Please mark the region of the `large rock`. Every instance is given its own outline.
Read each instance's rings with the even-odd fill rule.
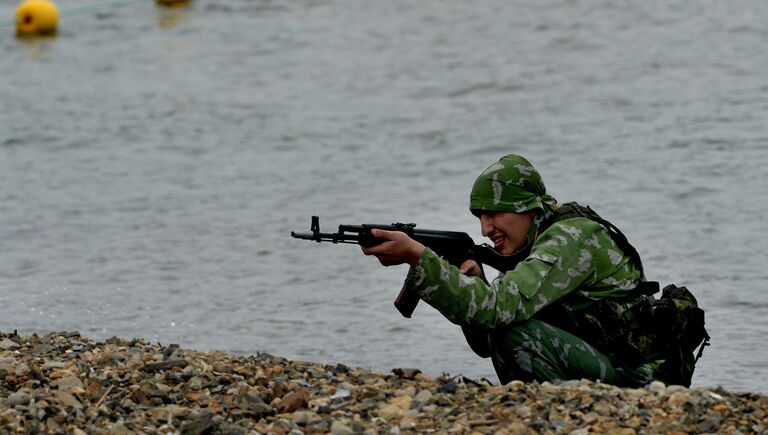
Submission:
[[[83,383],[80,379],[76,377],[71,376],[67,377],[61,378],[53,382],[58,389],[64,391],[69,391],[73,389],[83,389],[84,387]]]
[[[287,394],[276,406],[280,413],[286,413],[293,412],[304,407],[308,404],[310,396],[309,391],[305,389],[302,389],[297,391]]]
[[[7,339],[3,339],[1,340],[0,341],[0,350],[8,350],[17,349],[20,347],[19,344],[11,340]]]
[[[4,404],[9,407],[14,407],[18,405],[26,405],[30,402],[31,398],[28,392],[19,391],[9,395]]]

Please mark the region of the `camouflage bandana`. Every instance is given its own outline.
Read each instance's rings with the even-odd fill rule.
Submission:
[[[490,166],[476,179],[470,195],[470,209],[474,215],[478,215],[479,211],[492,211],[522,213],[536,209],[541,210],[534,220],[529,231],[528,238],[529,244],[535,237],[540,223],[551,216],[553,207],[556,203],[555,199],[546,193],[546,189],[539,173],[528,160],[518,155],[511,154],[503,157],[497,162]]]

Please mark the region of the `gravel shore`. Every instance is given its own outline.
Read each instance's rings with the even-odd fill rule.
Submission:
[[[641,389],[624,389],[583,380],[555,384],[514,382],[501,386],[449,375],[433,378],[413,369],[395,369],[389,374],[343,366],[294,361],[263,353],[250,356],[238,356],[220,352],[202,352],[114,337],[104,341],[94,341],[73,332],[25,336],[0,332],[0,433],[128,434],[132,433],[229,434],[300,434],[331,433],[337,435],[361,433],[552,434],[726,433],[733,434],[768,433],[768,396],[752,393],[736,393],[718,389],[671,387],[657,382]]]

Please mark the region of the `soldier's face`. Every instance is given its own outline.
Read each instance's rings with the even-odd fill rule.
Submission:
[[[494,245],[494,249],[502,255],[510,255],[515,253],[526,246],[527,239],[527,235],[533,220],[534,211],[520,214],[511,212],[500,212],[484,211],[479,214],[482,234],[491,239]]]

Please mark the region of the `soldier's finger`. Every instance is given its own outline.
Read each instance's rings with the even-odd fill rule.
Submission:
[[[396,261],[393,257],[386,255],[377,255],[377,258],[382,265],[385,266],[389,266],[397,264],[399,264],[397,260]]]
[[[482,267],[474,260],[467,260],[460,266],[460,271],[464,274],[468,276],[483,276]]]
[[[376,238],[386,240],[396,240],[401,232],[397,231],[390,231],[378,229],[371,229],[371,235]]]
[[[391,243],[387,242],[383,242],[372,246],[361,246],[362,250],[365,255],[374,255],[378,256],[387,252]]]

